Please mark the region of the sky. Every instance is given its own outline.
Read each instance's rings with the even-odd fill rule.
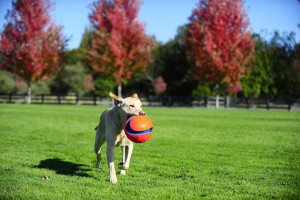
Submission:
[[[296,41],[300,43],[300,27],[297,26],[300,24],[300,0],[244,0],[244,8],[247,10],[250,23],[250,27],[254,33],[258,33],[264,38],[268,40],[272,36],[274,31],[279,31],[279,33],[283,35],[292,32],[296,33]],[[142,0],[142,5],[139,11],[138,19],[145,24],[146,32],[149,35],[154,35],[157,41],[165,43],[174,38],[177,33],[177,28],[182,25],[188,23],[188,18],[191,16],[192,10],[196,8],[199,0]],[[54,6],[51,12],[52,18],[57,25],[63,25],[63,35],[71,39],[68,43],[68,49],[76,48],[79,46],[84,30],[89,24],[88,16],[91,12],[90,5],[97,0],[51,0],[54,2]],[[8,9],[11,9],[11,4],[12,0],[0,0],[0,31],[3,30],[3,26],[6,22],[4,17],[6,14]]]

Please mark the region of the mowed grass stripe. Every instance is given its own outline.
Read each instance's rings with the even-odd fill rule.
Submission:
[[[118,184],[114,186],[108,183],[108,173],[105,149],[102,153],[103,159],[101,169],[95,169],[95,156],[93,151],[94,129],[98,122],[100,115],[107,107],[81,106],[27,105],[9,105],[1,104],[0,112],[0,199],[179,199],[196,199],[200,198],[213,199],[256,199],[261,198],[272,199],[299,199],[300,185],[300,113],[283,111],[198,109],[184,108],[145,108],[147,115],[154,122],[153,137],[145,143],[135,145],[131,164],[126,176],[118,176]],[[121,159],[121,151],[117,147],[115,151],[116,165]],[[43,176],[49,176],[50,180],[43,180]]]

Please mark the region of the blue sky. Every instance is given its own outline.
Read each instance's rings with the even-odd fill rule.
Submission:
[[[252,28],[253,32],[258,33],[262,36],[267,39],[271,37],[274,30],[278,30],[282,34],[291,32],[292,31],[296,33],[296,38],[297,42],[300,42],[300,28],[296,26],[300,23],[300,4],[299,0],[245,0],[245,9],[248,10],[248,17],[250,21],[250,28]],[[146,26],[146,30],[147,34],[155,36],[157,40],[164,43],[171,39],[173,39],[177,32],[178,27],[187,23],[189,17],[199,1],[200,0],[143,0],[143,3],[139,13],[139,20],[143,22]],[[54,19],[57,24],[64,26],[63,33],[66,37],[71,37],[67,47],[70,49],[78,47],[85,27],[89,25],[88,15],[91,12],[89,6],[96,0],[52,0],[55,4],[52,14],[52,19]],[[11,0],[0,0],[0,30],[3,30],[3,24],[6,22],[4,17],[8,9],[11,9]]]

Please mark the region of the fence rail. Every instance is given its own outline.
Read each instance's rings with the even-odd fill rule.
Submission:
[[[42,94],[38,95],[32,95],[31,98],[31,104],[54,104],[75,105],[107,105],[111,104],[111,100],[107,98],[100,98],[99,96],[95,95],[88,96],[72,95],[47,95]],[[26,103],[27,94],[0,94],[0,103],[9,103],[22,104]]]
[[[296,110],[300,110],[300,99],[290,99],[292,98],[283,99],[252,98],[251,98],[223,97],[219,97],[219,108],[232,108],[255,109],[279,109]],[[40,94],[36,95],[32,95],[31,100],[31,104],[53,104],[76,105],[98,105],[109,106],[112,104],[112,100],[109,98],[102,98],[96,95],[83,96],[79,95],[49,95]],[[176,97],[168,96],[159,98],[155,96],[149,96],[141,99],[145,106],[157,106],[180,107],[196,107],[211,108],[215,107],[216,103],[216,97],[205,97],[201,98],[195,97]],[[23,94],[0,94],[0,103],[23,104],[26,102],[27,95]]]

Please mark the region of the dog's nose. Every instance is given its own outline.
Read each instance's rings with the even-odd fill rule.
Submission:
[[[142,115],[143,116],[147,114],[143,111],[141,111],[140,110],[139,115]]]

